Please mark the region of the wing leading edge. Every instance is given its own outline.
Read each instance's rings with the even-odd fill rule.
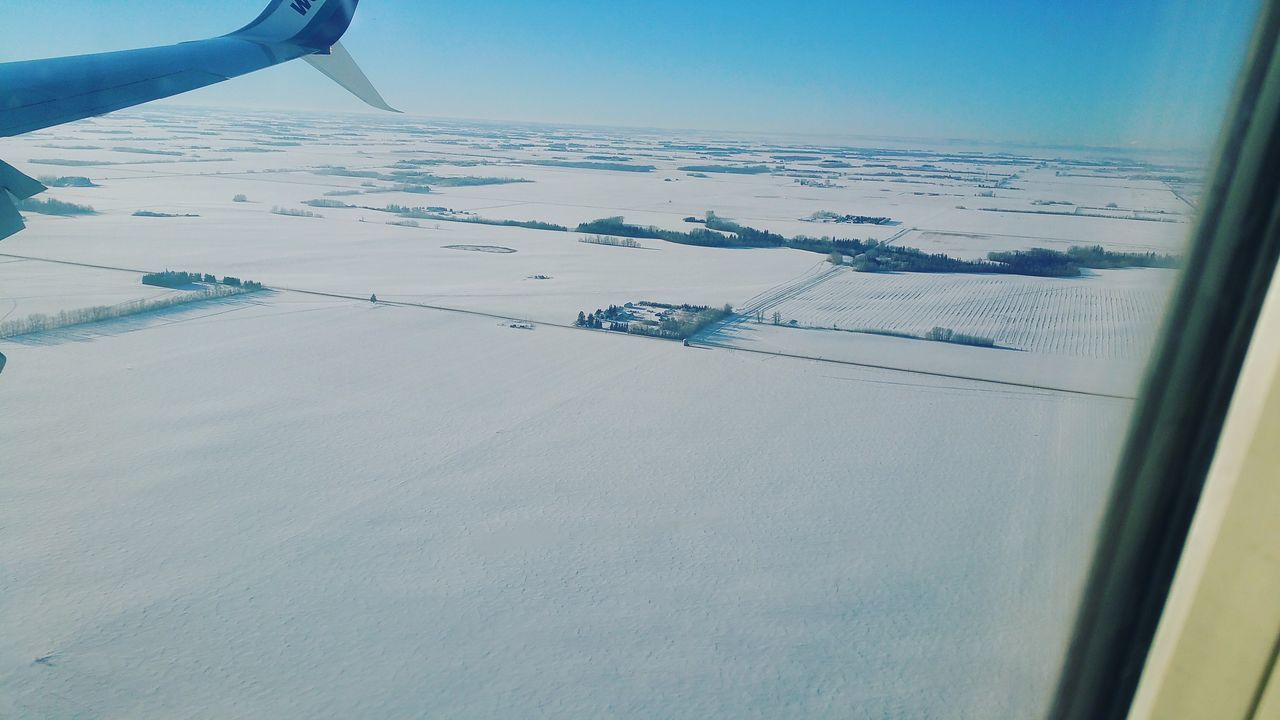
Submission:
[[[392,111],[338,42],[350,25],[359,0],[274,0],[251,24],[221,37],[153,48],[0,64],[0,137],[13,136],[103,114],[197,89],[296,59],[317,56],[313,64],[370,105]],[[0,240],[23,228],[11,198],[23,199],[45,189],[7,164],[0,163]]]

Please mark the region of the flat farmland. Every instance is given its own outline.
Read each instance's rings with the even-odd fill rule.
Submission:
[[[810,238],[869,239],[972,260],[993,251],[1096,245],[1123,251],[1179,252],[1193,220],[1198,169],[1054,149],[815,145],[807,140],[620,129],[531,127],[387,116],[310,116],[159,108],[105,117],[5,141],[3,159],[49,185],[49,205],[24,208],[29,229],[0,243],[0,320],[156,299],[173,292],[141,285],[141,271],[182,270],[261,281],[270,291],[5,337],[0,398],[0,525],[7,529],[5,613],[24,619],[0,647],[0,716],[173,718],[203,704],[213,717],[512,717],[654,718],[1038,717],[1048,701],[1143,365],[1175,271],[1092,270],[1077,278],[852,271]],[[572,325],[577,315],[638,302],[736,307],[737,315],[682,343]],[[708,214],[787,237],[788,243],[689,244],[708,224]],[[633,248],[593,243],[579,224],[617,216],[640,229]],[[1006,350],[870,334],[856,330],[922,335],[935,326],[992,338]]]
[[[767,323],[775,311],[785,325],[794,320],[798,326],[857,331],[883,331],[921,335],[937,326],[992,339],[1002,346],[1025,351],[1102,359],[1133,360],[1145,357],[1150,351],[1162,309],[1177,274],[1166,270],[1138,269],[1095,271],[1082,278],[1047,278],[1001,275],[899,273],[895,274],[866,274],[843,269],[817,278],[808,275],[795,293],[774,293],[752,307],[764,311]]]
[[[53,315],[60,311],[99,306],[111,306],[131,301],[145,300],[178,294],[178,291],[142,285],[138,276],[89,267],[45,263],[0,255],[0,322],[24,319],[36,314]],[[4,246],[0,246],[0,253],[8,249]]]

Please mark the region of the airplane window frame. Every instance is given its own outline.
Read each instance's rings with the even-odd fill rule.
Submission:
[[[1186,268],[1166,313],[1157,350],[1149,365],[1099,533],[1095,554],[1050,714],[1055,720],[1124,718],[1129,711],[1215,453],[1228,410],[1267,293],[1280,260],[1280,0],[1263,0],[1228,118],[1219,141],[1217,158],[1187,257]]]
[[[1280,258],[1280,0],[1261,0],[1262,9],[1236,91],[1232,115],[1224,130],[1179,287],[1167,309],[1160,341],[1153,354],[1097,538],[1097,546],[1050,715],[1056,718],[1120,718],[1129,711],[1193,519],[1262,306]]]

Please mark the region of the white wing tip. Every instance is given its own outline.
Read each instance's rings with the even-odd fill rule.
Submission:
[[[378,109],[395,113],[403,112],[389,105],[377,90],[346,49],[339,43],[335,43],[326,54],[310,54],[303,59],[367,104]]]

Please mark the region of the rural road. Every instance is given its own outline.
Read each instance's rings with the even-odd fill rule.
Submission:
[[[900,372],[920,376],[969,381],[1000,386],[1039,390],[1074,395],[1133,401],[1137,398],[1131,396],[947,373],[789,353],[779,351],[750,349],[691,338],[688,343],[692,347],[699,347],[864,368]],[[474,310],[406,301],[378,300],[379,305],[414,308],[468,315],[510,322],[526,322],[536,325],[578,331],[603,333],[611,336],[663,342],[672,342],[666,339],[650,336],[584,328],[572,324],[540,321]],[[829,278],[837,267],[811,275],[806,275],[798,280],[752,298],[740,312],[748,314],[774,305],[786,298],[820,284]],[[128,268],[46,258],[0,253],[0,257],[139,274],[145,274],[154,271],[135,268]],[[267,290],[363,302],[370,302],[367,296],[276,286],[268,286]],[[746,314],[736,314],[725,324],[746,321]],[[0,354],[0,371],[3,370],[4,356]]]

